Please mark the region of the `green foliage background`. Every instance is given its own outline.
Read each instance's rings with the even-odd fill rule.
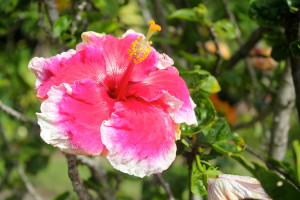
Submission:
[[[30,59],[35,56],[49,57],[76,46],[81,40],[81,32],[92,31],[120,36],[129,28],[145,34],[148,28],[148,20],[153,19],[162,26],[162,31],[153,37],[153,45],[161,53],[166,53],[174,59],[177,68],[189,87],[192,97],[197,105],[196,111],[199,127],[181,125],[182,137],[177,141],[178,155],[173,165],[163,173],[163,177],[170,187],[175,199],[190,199],[195,195],[202,196],[205,200],[207,179],[215,177],[220,173],[246,175],[254,176],[260,180],[267,193],[274,199],[295,199],[299,198],[300,165],[299,126],[296,109],[291,112],[290,126],[285,158],[282,162],[272,158],[269,151],[272,138],[269,133],[276,123],[273,118],[282,78],[290,56],[300,57],[300,39],[290,43],[286,34],[286,21],[298,13],[300,4],[297,0],[253,0],[249,1],[231,0],[160,0],[111,0],[88,0],[84,1],[61,0],[51,1],[57,16],[53,15],[46,0],[0,0],[0,103],[16,110],[28,118],[34,121],[39,110],[40,103],[34,92],[35,77],[27,68]],[[21,169],[40,196],[45,199],[77,199],[67,175],[67,164],[64,154],[43,142],[39,136],[39,127],[34,122],[18,119],[1,107],[0,114],[0,199],[32,199]],[[100,193],[109,193],[112,199],[166,199],[168,195],[155,175],[141,179],[127,175],[113,169],[105,159],[99,158],[106,178],[106,187],[96,179],[90,167],[83,164],[79,165],[80,176],[91,195],[98,199],[108,199]],[[272,57],[278,64],[267,69],[255,67],[255,63],[248,60],[257,57],[268,59]],[[271,55],[252,55],[251,51],[259,40],[261,45],[272,48]],[[224,104],[232,108],[224,111],[216,108],[211,100],[211,95],[217,93]],[[225,58],[220,51],[221,43],[224,43],[231,58]],[[237,111],[238,119],[229,124],[226,118]],[[212,51],[205,45],[208,41],[214,44],[216,50]],[[251,48],[245,48],[243,54],[237,55],[248,41]],[[251,42],[254,31],[260,33],[259,38]],[[248,151],[245,146],[251,147]]]

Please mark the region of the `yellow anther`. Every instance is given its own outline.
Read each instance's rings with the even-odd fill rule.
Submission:
[[[149,54],[150,54],[151,50],[151,48],[149,44],[145,43],[145,41],[142,41],[142,37],[140,36],[132,43],[128,51],[129,59],[132,59],[135,64],[139,63],[146,59]]]
[[[149,24],[152,25],[156,24],[155,23],[155,21],[153,20],[149,20]]]
[[[154,20],[149,20],[149,24],[150,24],[148,32],[146,36],[146,39],[144,40],[148,41],[153,34],[157,31],[161,31],[161,26],[157,25]]]
[[[147,58],[151,51],[151,47],[149,46],[153,43],[150,41],[149,42],[150,37],[157,31],[160,31],[161,29],[162,28],[158,25],[154,23],[156,22],[154,20],[150,20],[149,22],[150,26],[147,34],[144,40],[141,36],[139,37],[133,42],[132,43],[128,51],[129,59],[134,61],[133,62],[136,64],[141,62]]]

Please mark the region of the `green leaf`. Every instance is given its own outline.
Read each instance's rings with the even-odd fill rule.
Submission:
[[[114,1],[98,0],[92,0],[96,8],[97,8],[102,12],[105,14],[106,14],[110,16],[114,16],[113,17],[118,15],[119,13],[119,6],[118,1]]]
[[[219,92],[221,89],[221,88],[218,82],[214,76],[208,76],[206,80],[201,84],[200,89],[204,91],[212,94],[215,93]]]
[[[295,157],[295,158],[296,164],[295,162],[297,177],[298,183],[300,183],[300,145],[298,140],[294,140],[296,141],[293,141],[293,146]]]
[[[54,34],[58,37],[60,37],[62,33],[69,29],[72,22],[71,18],[67,16],[61,16],[61,18],[60,16],[56,22],[55,22],[53,26],[53,30]]]
[[[291,167],[290,163],[282,161],[279,161],[272,158],[268,158],[267,160],[268,166],[272,166],[268,168],[270,168],[271,169],[275,167],[279,168],[280,170],[280,168],[286,172],[288,175],[289,173],[291,177],[296,177],[296,173],[294,169]]]
[[[230,128],[227,122],[223,119],[218,119],[207,129],[202,132],[203,137],[203,142],[213,144],[213,143],[227,139],[231,134]]]
[[[214,64],[215,63],[215,59],[211,59],[205,58],[202,56],[194,56],[186,52],[182,51],[180,51],[180,55],[184,57],[188,62],[194,65],[206,66],[207,69],[211,68]]]
[[[183,79],[184,78],[188,86],[191,91],[191,93],[195,92],[199,90],[203,90],[201,91],[205,93],[201,93],[204,95],[210,96],[210,94],[219,92],[221,89],[219,84],[215,77],[213,76],[207,71],[199,69],[197,69],[193,71],[181,72],[180,75]]]
[[[54,200],[67,200],[70,195],[70,192],[66,191],[67,192],[64,192],[58,195],[51,199]]]
[[[28,160],[26,162],[25,168],[28,173],[35,175],[40,171],[44,169],[48,166],[49,160],[49,155],[42,155],[37,153],[37,154],[34,155]]]
[[[202,176],[193,173],[191,177],[191,190],[193,194],[201,196],[206,195],[207,193],[205,186],[202,179]]]
[[[300,193],[293,185],[286,180],[275,173],[266,169],[266,168],[257,163],[253,162],[255,168],[252,173],[253,173],[260,182],[265,190],[270,196],[273,200],[294,199],[299,199]]]
[[[109,21],[105,21],[101,20],[103,21],[95,21],[89,24],[87,29],[93,31],[100,33],[112,33],[117,30],[121,28],[121,27],[120,23],[115,22],[108,20]]]
[[[188,125],[184,123],[183,122],[180,126],[180,130],[182,135],[186,135],[189,136],[195,134],[197,131],[196,127],[197,128],[195,125]]]
[[[203,179],[207,179],[208,178],[203,176],[207,176],[202,172],[200,171],[197,165],[196,161],[194,161],[192,166],[191,181],[191,190],[193,194],[201,196],[206,195],[207,193]]]
[[[209,128],[203,130],[199,135],[201,138],[201,142],[211,144],[214,150],[218,151],[219,153],[226,154],[239,153],[243,151],[245,144],[244,145],[244,140],[236,134],[232,134],[229,126],[227,122],[223,119],[218,119],[212,123]]]
[[[274,27],[285,24],[284,23],[284,18],[289,12],[289,8],[285,0],[252,0],[250,6],[249,12],[249,16],[259,24],[259,25],[267,27]]]
[[[189,72],[180,72],[180,76],[184,79],[189,89],[196,90],[194,89],[199,88],[202,83],[205,82],[205,78],[206,80],[209,76],[209,74],[201,73],[203,74],[192,71],[187,71]]]
[[[212,103],[208,97],[203,95],[202,94],[201,92],[197,92],[192,94],[192,98],[197,106],[195,109],[195,113],[197,118],[198,124],[198,125],[199,126],[182,124],[181,126],[181,130],[183,135],[191,135],[197,133],[206,128],[212,123],[213,123],[216,117],[216,112]]]
[[[235,39],[236,37],[236,28],[232,22],[230,20],[226,19],[222,19],[212,24],[214,29],[220,38],[221,37],[228,39]]]
[[[198,22],[200,20],[197,15],[195,11],[193,10],[195,9],[189,8],[184,8],[182,9],[176,10],[176,11],[172,13],[169,17],[171,19],[175,18],[179,19],[183,19],[185,20]]]
[[[215,120],[216,116],[216,112],[212,103],[209,98],[202,95],[200,94],[202,93],[197,93],[192,95],[192,99],[193,99],[197,106],[195,109],[195,111],[198,123],[197,131],[199,131],[207,127],[208,126]]]
[[[13,11],[18,4],[19,2],[19,0],[11,0],[7,1],[3,0],[5,1],[1,1],[0,11],[3,11],[4,13],[8,13]]]
[[[244,157],[238,154],[234,154],[230,156],[237,161],[243,166],[250,172],[253,173],[254,167],[251,165],[250,164]]]
[[[201,196],[208,194],[205,186],[208,184],[208,179],[211,178],[215,178],[220,174],[222,174],[222,172],[211,166],[207,169],[205,169],[202,171],[200,171],[196,161],[194,161],[192,166],[191,181],[191,190],[193,194]],[[206,165],[202,165],[204,166]],[[202,167],[204,168],[206,167]]]
[[[185,8],[177,10],[170,15],[169,16],[170,19],[175,19],[173,18],[186,20],[188,21],[201,22],[205,22],[205,17],[207,13],[207,9],[206,8],[203,4],[199,4],[199,6],[198,7],[190,8]]]
[[[286,0],[287,4],[291,7],[294,8],[300,8],[300,1],[298,0]]]
[[[245,158],[240,155],[232,155],[232,157],[236,160],[252,173],[260,182],[265,190],[273,199],[273,200],[294,199],[298,199],[299,195],[300,195],[300,191],[295,188],[292,184],[272,171],[269,170],[259,164],[255,162],[251,163],[255,166],[252,166],[247,162]]]
[[[290,50],[292,54],[292,56],[296,57],[300,57],[300,40],[296,40],[296,41],[291,42],[289,46]]]
[[[243,151],[245,146],[243,138],[238,135],[238,134],[235,133],[233,134],[225,140],[219,141],[215,143],[212,145],[214,149],[220,153],[224,154],[239,153]]]

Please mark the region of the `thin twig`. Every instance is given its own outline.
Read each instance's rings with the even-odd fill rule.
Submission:
[[[6,113],[10,115],[16,119],[23,122],[28,123],[29,123],[36,126],[38,125],[37,122],[27,117],[21,113],[6,105],[0,100],[0,110],[2,110]]]
[[[215,31],[212,26],[207,26],[209,33],[210,37],[211,37],[214,44],[216,48],[216,54],[215,52],[216,58],[215,64],[213,68],[212,74],[216,76],[219,74],[221,69],[220,69],[222,61],[222,56],[221,56],[219,44],[218,44],[216,35]]]
[[[163,10],[164,8],[161,1],[159,0],[152,0],[153,5],[154,9],[154,13],[158,23],[162,27],[161,34],[162,38],[168,38],[168,34],[167,29],[168,26],[166,20],[164,16],[164,12]],[[161,47],[165,53],[171,56],[172,54],[172,50],[168,44],[166,43],[161,43]]]
[[[33,197],[34,199],[38,200],[42,200],[42,198],[38,195],[33,186],[26,175],[23,168],[20,164],[19,162],[14,161],[19,175],[21,178],[26,188]]]
[[[142,17],[143,15],[144,20],[148,22],[149,20],[153,19],[153,18],[148,8],[147,9],[147,4],[146,0],[137,0],[138,3],[142,13]]]
[[[162,175],[163,174],[155,174],[155,176],[163,187],[167,195],[169,200],[175,200],[174,196],[170,188],[169,183],[165,181]]]
[[[78,27],[78,23],[82,20],[82,17],[81,16],[87,4],[87,2],[85,1],[83,1],[77,6],[78,10],[76,14],[75,18],[72,23],[71,33],[73,34],[77,31]]]
[[[55,0],[43,0],[46,10],[47,15],[49,20],[49,22],[51,26],[52,29],[55,22],[56,22],[59,17],[59,15],[56,4]]]
[[[229,6],[229,4],[228,0],[222,0],[226,12],[231,22],[235,25],[236,29],[235,29],[237,41],[238,41],[239,45],[242,45],[243,41],[241,35],[241,31],[234,14],[233,13]],[[257,99],[261,96],[259,92],[259,84],[258,82],[256,73],[254,69],[251,65],[248,58],[246,57],[245,61],[245,65],[247,69],[254,87],[255,89],[254,93],[255,97],[255,99]],[[249,50],[251,50],[250,48]]]
[[[33,186],[26,175],[23,168],[18,161],[14,158],[12,158],[13,165],[15,166],[19,175],[25,186],[27,190],[30,194],[35,200],[42,200],[42,198],[35,190]],[[2,128],[2,124],[0,124],[0,134],[4,142],[6,147],[9,152],[12,152],[12,149],[10,143],[6,137],[6,136]]]
[[[272,107],[268,107],[266,108],[259,112],[259,113],[256,117],[252,118],[252,120],[248,122],[237,124],[232,126],[232,131],[236,131],[240,129],[247,128],[252,126],[256,123],[263,120],[264,119],[268,116],[273,112],[273,108]]]
[[[251,154],[258,158],[265,163],[267,167],[271,170],[273,170],[285,177],[285,178],[299,190],[300,190],[300,187],[298,183],[290,174],[286,172],[282,169],[272,163],[267,159],[260,153],[257,152],[247,145],[246,146],[246,151],[247,151]]]
[[[252,33],[248,39],[240,48],[230,59],[227,63],[225,68],[227,69],[231,69],[234,68],[237,63],[242,59],[247,56],[249,52],[254,46],[262,37],[264,32],[266,32],[268,29],[260,27],[259,28],[252,32]]]
[[[39,17],[38,26],[47,34],[47,38],[48,36],[53,44],[54,43],[58,45],[60,51],[66,50],[67,48],[65,44],[61,44],[58,36],[55,35],[53,31],[53,26],[54,24],[57,20],[59,16],[59,14],[57,10],[55,1],[51,0],[39,0],[38,3],[38,13]],[[50,25],[46,24],[45,25],[44,15],[44,11],[46,14]],[[43,7],[44,5],[44,9],[43,11]]]
[[[228,0],[222,0],[225,10],[231,22],[235,25],[236,29],[235,30],[237,39],[240,44],[242,43],[241,34],[241,32],[235,17],[231,9],[230,9]]]
[[[261,161],[266,162],[267,162],[267,159],[261,154],[257,152],[247,145],[246,145],[245,149],[250,153],[261,160]]]
[[[192,173],[192,168],[193,162],[195,158],[195,155],[194,150],[190,153],[186,153],[185,156],[187,160],[188,170],[188,176],[189,180],[191,179]],[[193,193],[191,187],[191,182],[190,180],[189,182],[189,195],[188,199],[190,200],[194,200],[195,195]]]
[[[38,3],[38,9],[39,19],[38,23],[39,27],[43,29],[47,35],[51,37],[53,40],[55,37],[53,33],[50,28],[50,27],[47,26],[44,22],[44,15],[42,9],[42,0],[39,0]]]
[[[101,190],[96,191],[101,198],[107,200],[114,200],[115,198],[111,187],[107,179],[105,170],[103,168],[99,157],[93,157],[81,156],[77,156],[76,158],[78,162],[78,164],[83,164],[87,166],[90,169],[92,176],[95,180],[96,181],[103,186],[103,189]]]
[[[237,41],[238,41],[239,45],[242,45],[243,42],[241,36],[241,31],[235,17],[233,13],[230,9],[228,0],[222,0],[224,6],[227,14],[231,22],[235,25],[236,29],[235,29]],[[250,76],[250,77],[255,89],[255,96],[256,98],[260,96],[258,92],[258,88],[259,86],[255,71],[253,67],[251,65],[248,59],[246,57],[245,62],[245,64]],[[254,39],[254,41],[254,46],[256,43]],[[251,49],[251,48],[247,51],[249,52]]]
[[[2,191],[5,184],[9,179],[10,176],[12,172],[13,166],[13,164],[10,160],[9,163],[7,165],[6,171],[4,176],[3,176],[1,181],[0,184],[0,191]]]
[[[90,198],[81,181],[79,177],[78,170],[77,171],[76,157],[75,155],[67,154],[66,155],[68,166],[68,174],[70,179],[72,183],[74,192],[76,193],[80,200],[89,200]]]

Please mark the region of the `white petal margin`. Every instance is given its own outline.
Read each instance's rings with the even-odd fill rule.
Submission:
[[[44,68],[52,61],[49,60],[53,59],[57,59],[59,63],[62,59],[63,58],[69,58],[73,56],[76,52],[76,51],[72,49],[70,50],[62,53],[50,58],[36,57],[32,58],[29,63],[28,66],[29,69],[36,75],[36,79],[35,88],[36,88],[41,84],[45,74]]]
[[[221,174],[215,179],[209,179],[208,190],[208,200],[226,200],[231,199],[229,200],[250,199],[271,200],[271,199],[265,192],[260,183],[257,179],[251,177],[245,176],[229,175],[225,174]]]
[[[175,160],[177,147],[176,148],[175,142],[174,144],[168,153],[168,154],[162,157],[158,160],[153,161],[157,164],[150,167],[149,166],[145,160],[140,161],[134,160],[131,159],[133,158],[128,155],[128,156],[121,155],[119,154],[122,149],[118,149],[116,148],[112,150],[114,151],[110,151],[106,157],[114,168],[124,173],[142,178],[150,175],[160,173],[169,168],[170,166],[173,162]]]
[[[157,67],[159,69],[165,69],[169,67],[174,65],[174,63],[173,59],[170,58],[167,54],[163,53],[161,54],[159,54],[159,61]]]
[[[167,109],[171,117],[174,121],[174,122],[179,124],[184,123],[188,124],[189,125],[198,125],[198,124],[194,110],[194,109],[196,106],[191,97],[190,96],[190,100],[193,110],[188,111],[187,109],[181,109],[183,102],[179,100],[175,97],[170,94],[166,91],[163,91],[163,94],[162,94],[160,99],[164,102],[170,106]]]
[[[72,154],[87,154],[74,146],[70,144],[69,138],[62,128],[60,128],[57,124],[60,118],[59,113],[59,109],[57,103],[61,101],[63,97],[63,94],[72,92],[70,85],[65,83],[58,86],[54,86],[48,91],[49,98],[44,101],[41,105],[41,113],[37,113],[38,123],[41,129],[41,137],[46,143],[50,144],[64,152]]]
[[[134,29],[130,29],[126,31],[121,37],[121,38],[125,38],[127,36],[131,34],[136,34],[142,36],[144,38],[146,37],[141,33],[139,33],[133,30]]]
[[[169,168],[176,156],[176,146],[175,141],[178,134],[180,134],[176,125],[168,115],[168,114],[150,105],[149,108],[140,106],[142,105],[137,100],[135,103],[131,103],[131,106],[127,106],[126,103],[119,102],[115,104],[115,110],[112,114],[110,120],[103,121],[100,130],[102,141],[108,150],[106,157],[114,168],[128,174],[140,177],[142,177],[161,172]]]

